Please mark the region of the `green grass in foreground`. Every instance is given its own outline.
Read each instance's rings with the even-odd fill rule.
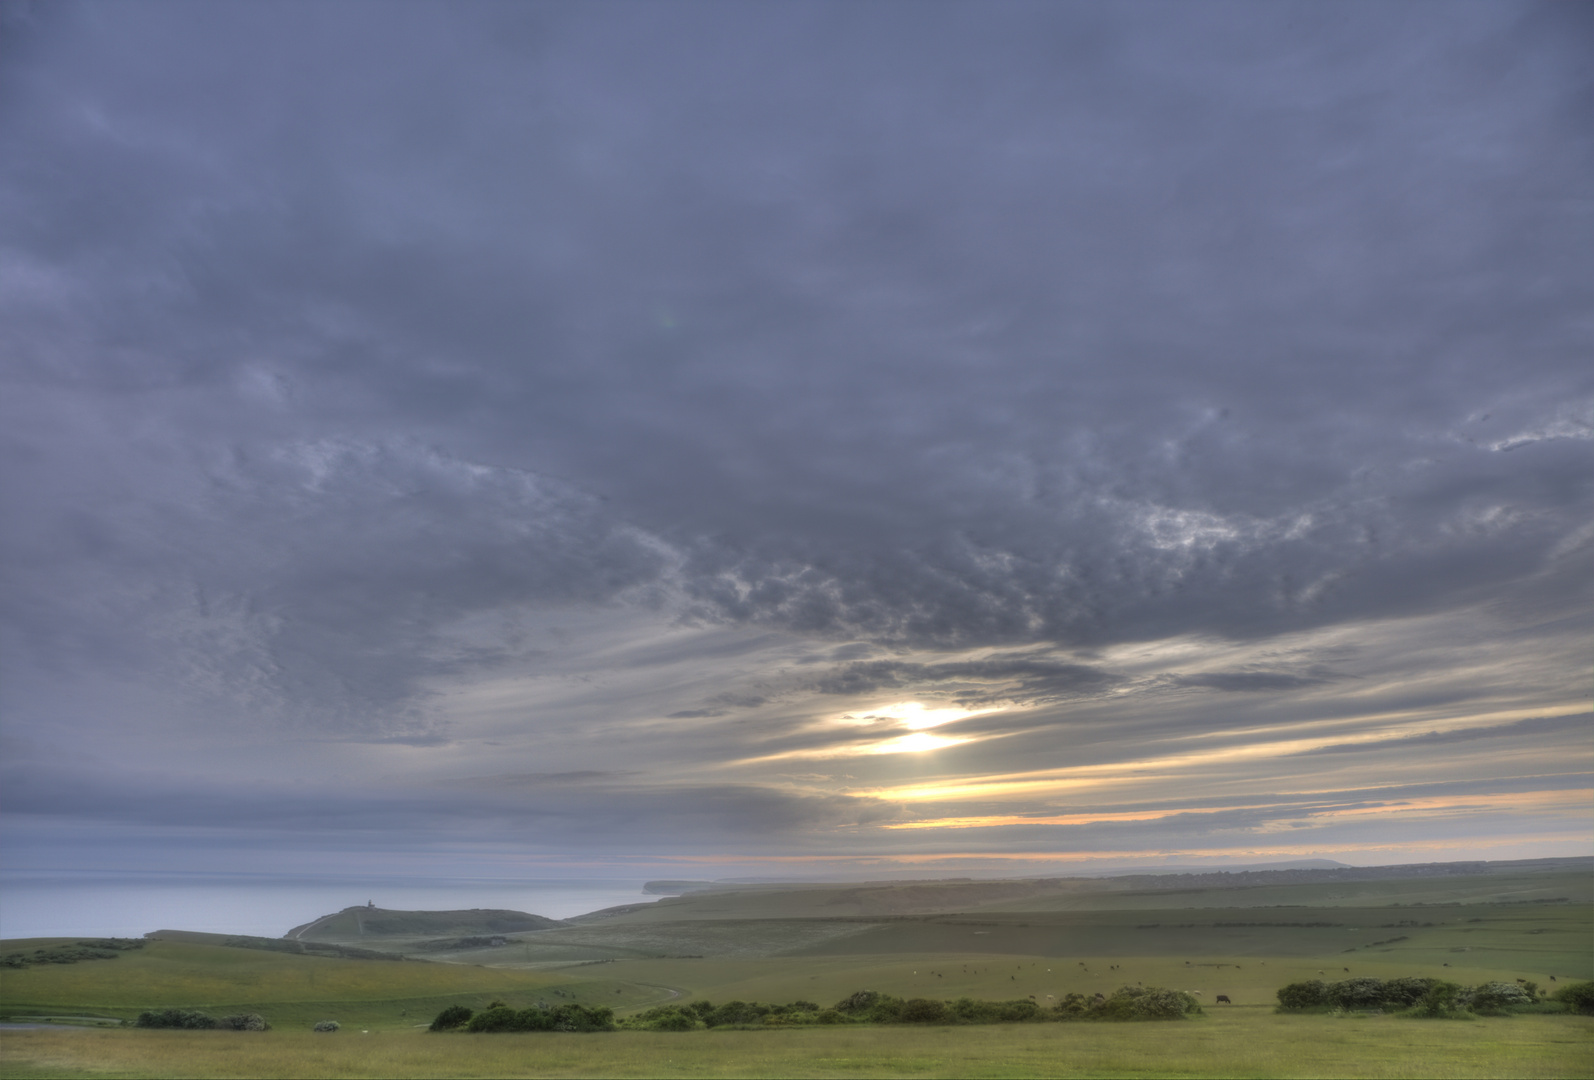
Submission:
[[[680,1034],[625,1032],[592,1035],[544,1034],[468,1036],[399,1032],[361,1034],[353,1028],[321,1037],[307,1032],[19,1031],[0,1032],[0,1077],[531,1077],[574,1076],[634,1077],[935,1077],[1147,1077],[1585,1077],[1594,1072],[1594,1020],[1573,1016],[1537,1015],[1465,1022],[1374,1017],[1280,1016],[1262,1008],[1240,1007],[1191,1021],[1159,1024],[1035,1025],[921,1029],[863,1028],[696,1032]]]

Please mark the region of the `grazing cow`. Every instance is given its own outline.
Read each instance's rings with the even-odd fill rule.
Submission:
[[[1229,996],[1222,994],[1216,996],[1215,1003],[1232,1004],[1232,1002]]]

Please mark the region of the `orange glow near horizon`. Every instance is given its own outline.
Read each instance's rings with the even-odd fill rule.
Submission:
[[[1509,857],[1528,844],[1571,845],[1567,837],[1551,833],[1494,838],[1484,842],[1454,839],[1329,847],[1305,845],[1250,845],[1219,848],[1174,848],[1033,852],[949,852],[888,855],[692,855],[659,857],[658,862],[699,866],[748,864],[801,866],[819,864],[894,865],[917,866],[939,862],[976,861],[1022,864],[1049,863],[1086,863],[1121,859],[1204,862],[1211,859],[1356,858],[1376,860],[1382,852],[1422,852],[1425,856],[1451,853],[1456,860],[1480,858],[1480,852],[1503,850]],[[1576,855],[1590,855],[1586,838]],[[1153,862],[1141,868],[1150,874],[1158,871]],[[1373,860],[1354,865],[1382,865]],[[1220,865],[1213,865],[1212,870],[1225,869]]]
[[[1219,807],[1169,808],[1107,812],[1084,812],[1056,815],[994,815],[940,818],[883,824],[879,827],[890,830],[988,828],[1031,825],[1078,825],[1127,821],[1149,821],[1189,815],[1211,815],[1243,810],[1266,809],[1317,819],[1327,819],[1408,813],[1464,813],[1470,810],[1515,809],[1545,811],[1561,806],[1585,811],[1594,793],[1588,789],[1562,789],[1538,792],[1399,799],[1365,806],[1324,804],[1302,805],[1293,809],[1290,803],[1240,804]]]

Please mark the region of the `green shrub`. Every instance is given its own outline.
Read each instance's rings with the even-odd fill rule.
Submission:
[[[651,1009],[622,1021],[620,1026],[644,1030],[667,1031],[682,1031],[693,1030],[701,1026],[698,1011],[689,1006],[670,1004]]]
[[[1426,997],[1430,990],[1438,981],[1432,978],[1404,977],[1384,981],[1381,997],[1385,1007],[1410,1008]]]
[[[229,1015],[221,1018],[219,1025],[222,1029],[240,1031],[265,1031],[270,1029],[270,1025],[258,1013]]]
[[[1281,988],[1276,992],[1282,1010],[1296,1010],[1323,1006],[1329,1004],[1327,984],[1320,980],[1311,980],[1306,982],[1293,983]]]
[[[671,1010],[653,1021],[649,1026],[651,1030],[662,1031],[683,1031],[694,1030],[700,1026],[700,1022],[693,1014],[679,1010]]]
[[[1187,1015],[1201,1013],[1201,1007],[1193,996],[1182,991],[1160,988],[1126,987],[1119,989],[1102,1001],[1092,1003],[1085,1011],[1085,1018],[1124,1021],[1181,1019]]]
[[[474,1033],[499,1032],[520,1030],[517,1019],[517,1011],[502,1004],[495,1004],[472,1016],[466,1024],[466,1031]]]
[[[314,1024],[313,1031],[317,1033],[333,1033],[339,1031],[341,1026],[336,1020],[324,1020]]]
[[[135,1027],[148,1028],[169,1028],[199,1030],[206,1029],[215,1029],[220,1026],[216,1018],[200,1011],[173,1009],[142,1012],[135,1022]]]
[[[902,1015],[906,1004],[906,1000],[882,993],[878,995],[872,1007],[861,1017],[870,1023],[889,1024],[901,1022]]]
[[[856,992],[843,999],[834,1006],[835,1010],[845,1015],[852,1016],[860,1016],[872,1010],[882,996],[879,992],[868,990]]]
[[[1563,987],[1553,995],[1553,999],[1562,1003],[1570,1011],[1585,1015],[1594,1015],[1594,981],[1582,981]]]
[[[1456,1016],[1460,1008],[1458,1000],[1461,988],[1457,984],[1430,979],[1430,985],[1422,997],[1411,1006],[1411,1015],[1427,1018],[1443,1018]]]
[[[1383,980],[1376,978],[1358,978],[1331,983],[1327,988],[1327,1003],[1341,1009],[1349,1010],[1379,1008],[1384,1004],[1383,993]]]
[[[108,938],[81,940],[72,944],[62,944],[35,949],[30,953],[12,953],[0,958],[0,967],[13,968],[24,968],[30,965],[47,964],[70,964],[86,960],[115,959],[121,951],[144,948],[145,942],[141,939]]]
[[[440,1012],[430,1025],[429,1030],[434,1032],[455,1030],[465,1025],[472,1019],[473,1011],[468,1007],[458,1004],[449,1006]]]
[[[799,1015],[809,1013],[817,1013],[821,1008],[815,1003],[799,999],[791,1003],[774,1005],[770,1006],[772,1015]]]
[[[1523,988],[1513,983],[1493,982],[1461,991],[1459,1000],[1469,1010],[1480,1015],[1505,1015],[1512,1007],[1531,1004],[1531,999]]]
[[[543,1031],[554,1030],[557,1020],[557,1010],[552,1010],[541,1004],[516,1012],[513,1031]]]
[[[924,998],[916,998],[905,1001],[898,1015],[898,1023],[942,1024],[950,1022],[952,1015],[944,1001]]]
[[[526,1012],[535,1012],[550,1018],[552,1030],[571,1032],[607,1031],[615,1029],[614,1014],[611,1008],[601,1006],[591,1007],[576,1003],[569,1003],[557,1007],[548,1013],[538,1010],[526,1010]]]
[[[759,1024],[771,1010],[770,1006],[758,1003],[733,1000],[714,1009],[702,1018],[705,1024],[710,1027]]]

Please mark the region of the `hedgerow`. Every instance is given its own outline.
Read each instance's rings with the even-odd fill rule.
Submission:
[[[827,1009],[808,1001],[772,1004],[734,1000],[717,1005],[706,1001],[665,1004],[615,1022],[611,1010],[570,1004],[551,1008],[544,1003],[520,1011],[498,1001],[479,1014],[457,1005],[442,1011],[430,1026],[433,1031],[499,1032],[557,1030],[582,1031],[624,1029],[678,1032],[720,1027],[736,1028],[848,1024],[944,1025],[1074,1021],[1177,1020],[1202,1012],[1194,997],[1184,992],[1158,988],[1124,987],[1110,995],[1069,995],[1054,1005],[1043,1006],[1033,999],[990,1001],[962,998],[951,1001],[925,998],[904,999],[875,991],[858,991]]]
[[[1280,1012],[1321,1011],[1391,1011],[1419,1017],[1437,1018],[1467,1015],[1503,1015],[1513,1010],[1535,1005],[1538,1001],[1538,984],[1527,981],[1516,983],[1492,982],[1478,986],[1466,987],[1432,978],[1407,977],[1385,980],[1365,977],[1328,983],[1313,980],[1286,985],[1277,991]]]
[[[1569,1011],[1585,1015],[1594,1015],[1594,981],[1585,981],[1571,984],[1560,989],[1553,995],[1553,999],[1564,1004]]]
[[[177,1009],[165,1009],[142,1012],[135,1021],[135,1027],[146,1028],[168,1028],[198,1030],[216,1029],[222,1025],[215,1017],[201,1011]]]
[[[82,940],[72,944],[63,944],[38,948],[30,952],[17,952],[0,956],[0,967],[17,969],[40,964],[70,964],[88,960],[116,959],[120,952],[143,948],[146,942],[141,939],[106,938]]]

